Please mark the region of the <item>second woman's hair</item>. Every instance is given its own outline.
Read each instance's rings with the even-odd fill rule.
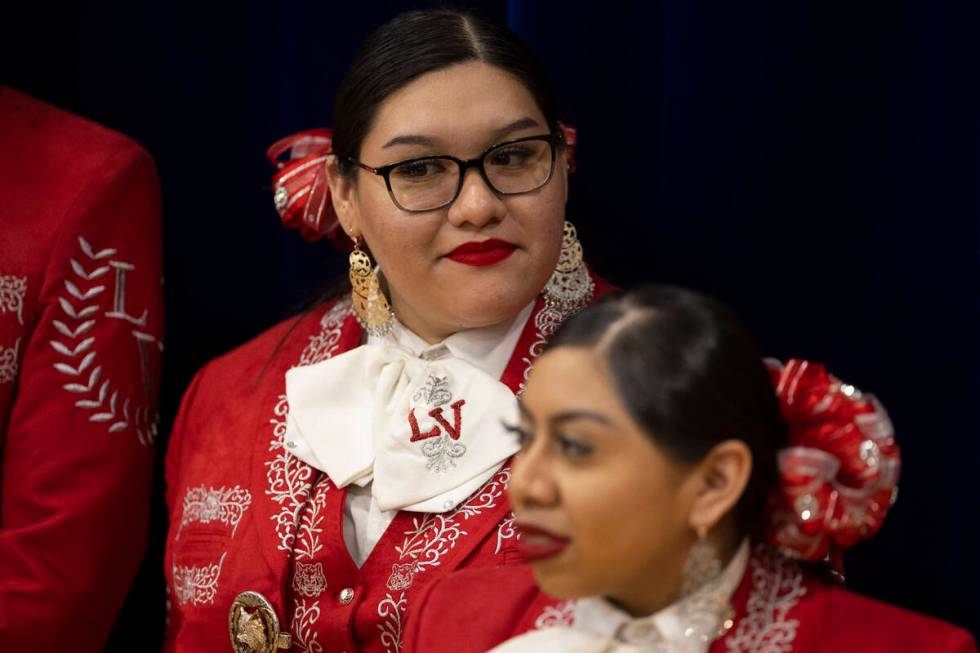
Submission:
[[[736,524],[741,535],[752,534],[759,525],[766,503],[778,478],[777,451],[787,443],[787,433],[775,392],[755,342],[729,310],[715,300],[694,292],[670,286],[649,286],[603,301],[583,311],[560,328],[549,345],[549,349],[565,346],[593,348],[605,363],[622,404],[653,441],[676,460],[693,463],[702,459],[716,445],[731,438],[746,442],[753,456],[753,469],[749,483],[735,510]]]
[[[349,174],[352,170],[349,158],[359,158],[361,146],[376,117],[380,105],[392,94],[424,74],[469,61],[481,61],[501,69],[519,79],[534,99],[552,131],[558,131],[558,107],[542,66],[528,45],[510,29],[476,15],[449,9],[436,9],[402,13],[375,30],[362,45],[338,91],[333,122],[333,149],[342,173]]]

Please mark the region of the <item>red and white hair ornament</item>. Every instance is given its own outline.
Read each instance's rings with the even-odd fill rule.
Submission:
[[[352,243],[344,232],[338,228],[339,222],[333,208],[325,172],[325,162],[332,153],[332,129],[324,128],[299,132],[278,140],[267,149],[266,156],[276,169],[273,179],[274,204],[286,229],[298,229],[303,238],[312,242],[326,236],[339,248],[348,250],[352,249]],[[573,127],[561,124],[570,173],[575,169],[575,146],[577,142],[577,130]]]
[[[293,134],[277,141],[267,149],[267,157],[276,169],[273,179],[274,202],[284,226],[289,229],[298,229],[303,238],[312,242],[326,235],[338,246],[348,245],[346,234],[338,229],[339,223],[333,208],[325,172],[325,163],[332,150],[332,129],[314,129]]]
[[[821,365],[794,359],[784,365],[774,360],[767,361],[789,434],[789,445],[778,453],[780,481],[770,501],[767,539],[787,556],[810,561],[828,559],[841,571],[841,554],[859,541],[875,534],[881,527],[889,509],[896,499],[901,456],[888,415],[876,398],[838,380]]]

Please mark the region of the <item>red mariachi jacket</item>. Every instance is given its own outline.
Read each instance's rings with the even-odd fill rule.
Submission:
[[[268,599],[284,632],[291,632],[293,652],[399,652],[404,626],[417,592],[432,580],[458,568],[502,566],[517,563],[510,508],[504,493],[510,474],[506,466],[456,510],[444,514],[398,513],[361,569],[350,559],[341,531],[346,490],[337,489],[326,476],[292,456],[282,443],[286,425],[285,372],[291,367],[316,363],[361,345],[363,332],[353,315],[349,298],[275,327],[239,349],[206,365],[191,383],[179,413],[166,460],[167,498],[171,522],[164,563],[171,600],[166,651],[222,651],[230,648],[228,617],[232,601],[243,591],[255,591]],[[564,316],[539,299],[501,380],[516,392],[524,384],[532,362]],[[597,297],[609,288],[597,280]]]
[[[142,557],[146,539],[162,330],[160,202],[155,167],[144,150],[127,138],[0,85],[0,389],[0,651],[101,651]]]
[[[832,586],[803,571],[800,566],[765,547],[756,546],[740,585],[732,598],[734,625],[723,637],[712,642],[708,653],[921,653],[976,653],[977,649],[971,634],[939,620],[882,603]],[[519,565],[485,572],[460,571],[431,583],[417,599],[417,608],[405,636],[404,653],[484,653],[511,638],[534,629],[573,625],[573,601],[558,601],[539,592],[528,567]],[[452,612],[452,619],[446,619],[447,610]]]

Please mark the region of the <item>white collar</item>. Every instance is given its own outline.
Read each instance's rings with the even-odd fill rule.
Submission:
[[[645,617],[633,617],[604,598],[600,597],[589,597],[577,601],[574,610],[574,628],[628,644],[637,645],[660,643],[663,649],[679,653],[706,653],[711,643],[685,636],[686,625],[685,606],[701,594],[696,592],[689,597],[680,600],[653,614]],[[748,540],[744,540],[716,582],[711,583],[713,592],[730,600],[742,579],[748,564],[750,549]]]
[[[369,336],[366,344],[384,346],[395,346],[407,351],[416,357],[428,360],[438,360],[447,355],[460,359],[476,367],[495,379],[499,379],[505,370],[536,302],[532,301],[519,312],[513,319],[494,325],[460,331],[451,335],[440,343],[430,344],[426,342],[394,317],[391,332],[385,336]]]

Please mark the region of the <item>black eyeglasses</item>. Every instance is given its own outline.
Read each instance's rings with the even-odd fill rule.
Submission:
[[[475,167],[487,185],[499,195],[515,195],[534,191],[546,185],[553,174],[557,146],[564,142],[560,134],[547,134],[516,139],[492,146],[476,158],[465,160],[446,155],[419,157],[374,168],[352,158],[350,162],[369,172],[383,177],[392,200],[399,209],[410,212],[424,212],[443,208],[455,201],[462,189],[466,171],[471,167]]]

